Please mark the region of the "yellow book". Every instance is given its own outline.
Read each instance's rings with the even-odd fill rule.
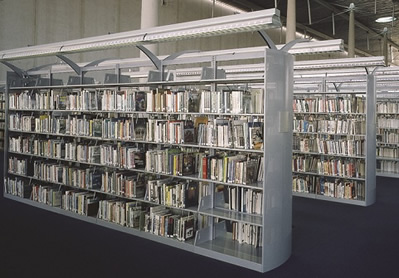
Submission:
[[[223,172],[223,182],[227,182],[227,178],[228,164],[228,157],[226,156],[225,158],[224,156]]]

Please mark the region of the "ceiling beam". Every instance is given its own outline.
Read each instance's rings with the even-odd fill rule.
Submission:
[[[244,7],[250,9],[251,11],[262,10],[260,9],[265,9],[265,7],[263,7],[252,2],[247,0],[236,0],[224,1],[222,0],[222,2],[224,2],[227,4],[237,7]]]
[[[330,36],[313,29],[308,27],[308,26],[298,23],[297,24],[297,28],[302,30],[302,31],[316,36],[319,38],[327,40],[336,39],[336,38]],[[366,56],[374,56],[374,55],[366,51],[356,48],[355,49],[355,53]],[[347,43],[346,45],[345,43],[344,46],[347,50],[348,46]],[[283,17],[280,18],[283,19]]]
[[[339,16],[349,21],[349,15],[346,13],[342,13],[342,10],[339,9],[330,4],[323,0],[312,0],[315,2],[326,8],[327,8]],[[367,26],[355,19],[355,25],[369,33],[372,34],[378,35],[382,40],[383,36]],[[397,48],[398,50],[399,48],[399,44],[396,43],[389,39],[388,38],[388,43]]]

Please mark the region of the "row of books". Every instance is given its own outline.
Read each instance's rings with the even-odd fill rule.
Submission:
[[[295,172],[308,172],[323,175],[352,178],[365,178],[365,161],[362,159],[333,159],[323,160],[317,157],[310,156],[304,156],[294,155],[292,161],[292,170]]]
[[[169,209],[163,206],[150,206],[138,201],[131,201],[116,199],[103,199],[94,193],[81,191],[76,189],[68,190],[62,190],[53,184],[48,186],[36,184],[28,185],[25,181],[18,178],[8,178],[6,188],[6,192],[23,198],[27,198],[50,206],[57,207],[82,215],[94,217],[120,225],[145,231],[157,235],[165,237],[175,238],[180,241],[186,241],[194,238],[197,228],[197,217],[192,214],[176,213]],[[262,243],[262,234],[261,227],[235,221],[231,223],[232,228],[232,239],[241,244],[248,244],[258,248]]]
[[[378,171],[392,173],[399,174],[399,162],[397,161],[390,161],[378,160],[377,163],[377,169]]]
[[[197,229],[196,220],[194,215],[183,215],[172,213],[174,212],[169,209],[162,206],[157,206],[153,207],[150,207],[149,212],[145,216],[144,231],[157,235],[165,237],[173,237],[181,241],[185,241],[193,238]]]
[[[33,162],[33,174],[34,178],[44,181],[66,185],[86,189],[95,189],[100,188],[101,184],[101,173],[98,169],[92,168],[83,168],[71,167],[66,165],[46,162],[37,160]]]
[[[262,168],[260,166],[261,156],[232,155],[221,152],[215,155],[208,155],[205,153],[183,153],[178,149],[169,149],[165,150],[151,150],[146,152],[146,171],[174,175],[189,175],[197,173],[199,178],[215,180],[228,183],[246,184],[250,184],[256,181],[260,181]]]
[[[231,155],[222,154],[220,155],[201,156],[202,165],[199,169],[199,178],[209,179],[227,183],[232,183],[248,185],[262,180],[263,176],[262,177],[263,168],[262,166],[263,156]]]
[[[67,190],[63,193],[62,198],[62,209],[70,211],[82,215],[97,217],[99,202],[99,198],[95,194],[95,193],[76,190]]]
[[[352,156],[364,156],[366,148],[365,144],[365,140],[342,140],[344,139],[336,140],[325,140],[318,138],[302,138],[297,136],[293,138],[293,150],[303,152],[309,152],[316,153],[333,155]]]
[[[12,178],[8,177],[7,179],[7,183],[5,185],[5,192],[9,194],[23,198],[30,198],[32,190],[32,188],[25,180],[18,178]]]
[[[165,179],[149,180],[147,183],[146,198],[147,200],[158,204],[180,208],[193,207],[198,206],[199,188],[199,184],[195,182],[183,181],[176,181],[170,178]]]
[[[84,189],[99,189],[105,193],[109,193],[130,198],[140,198],[145,197],[146,200],[159,204],[181,208],[197,206],[200,198],[205,194],[209,194],[209,186],[202,183],[198,183],[185,181],[176,181],[172,179],[149,179],[141,174],[123,173],[104,171],[89,168],[83,169],[39,161],[34,161],[34,177],[44,181],[54,182],[81,188]]]
[[[386,128],[399,129],[399,119],[397,118],[379,117],[378,116],[376,127],[379,128]]]
[[[196,152],[183,152],[178,148],[168,148],[170,149],[158,150],[148,150],[145,154],[145,170],[150,172],[166,174],[173,175],[191,175],[197,172],[200,164],[199,155],[202,153]]]
[[[329,97],[331,96],[318,97],[300,98],[294,96],[293,107],[294,114],[295,113],[309,112],[316,113],[339,112],[342,113],[365,113],[366,107],[366,100],[364,97],[356,96],[347,96]]]
[[[144,230],[144,216],[146,212],[146,208],[142,206],[142,203],[135,201],[129,201],[117,199],[112,199],[108,200],[100,200],[99,203],[98,218],[106,221],[115,223],[123,226]]]
[[[377,146],[376,151],[377,158],[378,157],[396,158],[398,158],[399,160],[399,149],[395,147],[396,148],[389,147],[385,147]]]
[[[185,152],[178,148],[174,148],[162,150],[152,150],[144,151],[131,146],[125,146],[119,143],[115,145],[106,143],[106,144],[90,146],[83,143],[80,144],[60,141],[61,140],[40,140],[29,137],[17,136],[19,137],[10,137],[9,144],[10,151],[32,154],[45,157],[57,158],[76,161],[128,169],[136,168],[145,170],[150,172],[174,175],[183,175],[188,176],[197,173],[202,178],[234,183],[241,184],[250,184],[256,181],[261,181],[261,174],[263,170],[260,166],[260,156],[255,156],[250,157],[243,155],[228,155],[224,153],[214,156],[207,155],[193,150]],[[54,177],[51,181],[65,183],[68,178],[60,178],[67,173],[63,170],[58,170],[54,172]],[[51,167],[61,167],[58,163]],[[46,180],[48,171],[46,171]]]
[[[321,195],[337,198],[344,199],[361,200],[365,200],[365,186],[364,182],[356,181],[348,181],[340,179],[323,179],[325,178],[306,176],[307,177],[295,176],[294,175],[292,185],[294,193],[295,192],[311,193]]]
[[[32,184],[32,191],[31,200],[51,206],[56,207],[61,207],[62,201],[62,192],[59,187],[59,186],[52,185],[48,185]]]
[[[399,142],[399,130],[393,131],[377,129],[377,134],[378,142],[383,143],[394,144],[398,144]]]
[[[9,157],[8,162],[8,169],[9,171],[17,174],[26,175],[28,174],[28,160],[26,159],[19,159],[16,157]]]
[[[207,91],[201,91],[199,110],[200,113],[230,113],[235,114],[246,113],[263,114],[263,108],[264,104],[263,97],[263,89],[252,89],[249,91],[236,90],[230,91],[219,91],[215,92]]]
[[[377,104],[377,113],[399,113],[399,102],[395,102],[391,100],[389,101],[378,101]]]
[[[260,89],[252,89],[248,91],[235,90],[231,91],[227,90],[215,92],[208,91],[184,90],[179,90],[175,91],[168,89],[163,89],[159,88],[148,91],[142,91],[130,88],[119,90],[106,89],[100,90],[33,90],[31,91],[27,90],[15,93],[9,94],[9,105],[10,109],[29,109],[52,110],[78,110],[135,112],[171,112],[230,113],[263,113],[263,91]]]
[[[199,112],[200,93],[195,90],[183,91],[177,91],[175,92],[169,89],[157,88],[147,92],[143,99],[146,105],[146,112]]]
[[[263,149],[263,122],[259,121],[236,120],[220,119],[216,119],[212,121],[208,121],[206,120],[201,122],[196,121],[195,126],[198,127],[195,131],[197,135],[197,141],[199,145],[215,146],[231,148],[232,147],[242,149]]]
[[[365,134],[366,130],[366,125],[364,119],[353,119],[339,120],[335,119],[329,120],[321,119],[310,121],[308,120],[298,119],[298,117],[294,117],[293,126],[294,126],[293,131],[296,132],[312,132],[334,134],[341,134],[360,135]]]
[[[262,228],[258,226],[255,226],[250,224],[238,222],[233,222],[232,225],[232,239],[237,242],[241,244],[245,243],[251,245],[255,247],[258,247],[262,245]]]
[[[141,173],[123,172],[118,172],[105,170],[101,172],[101,185],[100,187],[101,191],[129,198],[143,198],[145,194],[145,187],[147,180],[145,175]]]
[[[189,206],[194,206],[198,205],[199,191],[197,183],[181,182],[176,182],[171,179],[167,180],[145,180],[142,175],[135,175],[128,173],[127,174],[112,172],[95,170],[89,168],[85,169],[73,168],[62,165],[52,164],[35,160],[34,165],[34,177],[42,180],[60,183],[86,189],[100,189],[104,192],[118,195],[126,197],[141,198],[146,195],[146,199],[155,203],[182,208]],[[147,190],[145,194],[145,187]]]
[[[262,214],[263,203],[262,198],[263,200],[263,192],[258,190],[243,188],[231,187],[227,187],[228,194],[228,198],[227,202],[229,210],[237,211],[245,213],[254,214]]]
[[[112,90],[108,89],[100,90],[59,90],[55,89],[51,90],[27,90],[9,94],[9,109],[29,109],[52,110],[91,110],[95,111],[99,110],[110,111],[145,111],[145,106],[141,107],[145,101],[145,92],[135,90],[136,89],[128,89],[121,90]]]
[[[223,119],[210,120],[206,117],[196,117],[194,121],[188,120],[166,120],[125,118],[117,119],[109,119],[95,118],[91,115],[76,116],[68,115],[67,117],[50,115],[42,115],[38,117],[16,113],[10,115],[10,129],[31,132],[62,134],[77,136],[97,137],[109,139],[148,141],[149,142],[180,144],[178,143],[197,143],[200,145],[224,147],[231,147],[243,149],[261,149],[263,146],[263,122],[259,121],[250,121],[246,119],[237,120]]]

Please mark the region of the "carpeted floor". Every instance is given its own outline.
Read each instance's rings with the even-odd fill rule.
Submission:
[[[190,277],[310,277],[398,277],[399,229],[399,180],[378,177],[377,182],[377,203],[367,208],[293,197],[293,240],[292,255],[288,261],[280,267],[263,274],[139,238],[29,206],[0,197],[0,278],[17,277]]]

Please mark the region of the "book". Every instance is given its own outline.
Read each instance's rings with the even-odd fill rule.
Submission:
[[[135,111],[139,112],[142,111],[146,111],[147,102],[146,99],[147,93],[143,91],[139,91],[135,92]]]

